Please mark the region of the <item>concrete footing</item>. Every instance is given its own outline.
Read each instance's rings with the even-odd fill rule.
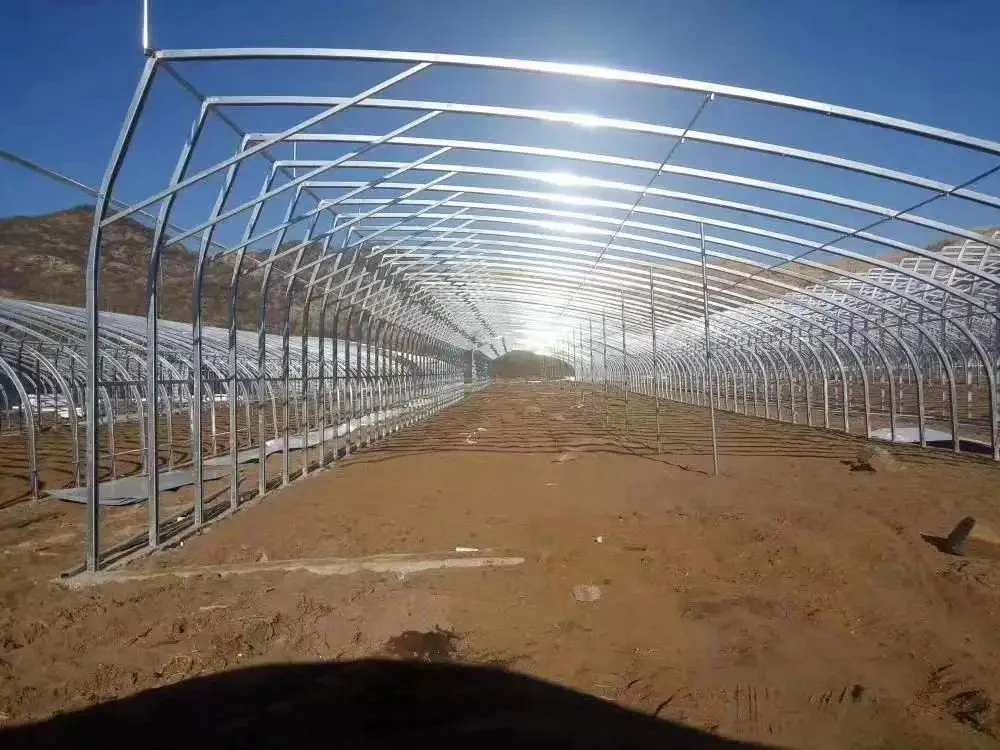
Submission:
[[[91,573],[85,572],[57,580],[62,586],[77,589],[109,583],[121,583],[150,580],[172,577],[187,578],[202,576],[214,576],[223,577],[251,574],[302,571],[322,576],[348,575],[362,572],[389,573],[404,575],[433,570],[515,566],[524,563],[523,557],[472,557],[468,555],[453,554],[430,556],[403,555],[380,555],[357,558],[332,558],[281,560],[252,563],[225,564],[147,571],[119,569]]]

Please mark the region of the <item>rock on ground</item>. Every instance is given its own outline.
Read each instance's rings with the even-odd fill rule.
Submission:
[[[574,599],[578,602],[593,602],[601,599],[601,590],[598,586],[586,584],[579,584],[572,587],[571,591]]]
[[[865,470],[886,473],[894,473],[902,470],[902,466],[893,456],[890,451],[881,446],[867,445],[858,450],[856,467]]]

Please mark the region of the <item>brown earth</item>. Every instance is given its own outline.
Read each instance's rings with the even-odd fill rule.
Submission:
[[[50,581],[80,558],[82,508],[50,501],[20,504],[0,513],[0,544],[6,562],[0,592],[0,716],[10,726],[236,667],[418,654],[419,633],[450,632],[447,658],[535,676],[644,714],[763,744],[810,748],[885,747],[987,748],[1000,743],[1000,645],[1000,569],[994,561],[945,556],[920,535],[941,535],[966,514],[1000,527],[995,501],[1000,475],[990,462],[915,449],[894,449],[899,472],[851,471],[861,440],[831,432],[719,413],[721,476],[712,478],[706,414],[698,408],[661,403],[663,454],[655,453],[651,401],[630,395],[629,436],[623,435],[623,403],[613,398],[606,409],[599,394],[541,384],[494,386],[336,467],[296,483],[176,548],[132,565],[148,572],[197,565],[404,552],[431,553],[467,546],[527,559],[519,567],[388,576],[319,577],[305,572],[153,579],[74,591]],[[600,587],[599,601],[576,602],[570,590],[580,583]],[[238,704],[229,708],[252,725],[257,708]],[[160,717],[156,723],[192,722],[194,717]],[[123,508],[141,528],[143,510]]]

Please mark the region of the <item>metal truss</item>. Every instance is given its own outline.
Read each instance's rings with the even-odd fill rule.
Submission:
[[[86,418],[86,472],[90,518],[87,564],[99,565],[99,487],[102,430],[111,431],[121,412],[144,425],[142,455],[159,457],[177,404],[190,416],[196,526],[204,521],[203,463],[217,452],[214,405],[211,447],[202,441],[204,404],[221,397],[228,410],[232,508],[240,504],[238,458],[242,443],[260,448],[260,493],[266,485],[265,413],[279,434],[340,424],[337,409],[309,407],[334,392],[354,416],[414,402],[409,378],[434,373],[424,398],[476,378],[477,357],[517,348],[541,349],[573,364],[577,380],[680,401],[870,436],[882,429],[895,441],[908,427],[925,447],[943,433],[954,452],[981,447],[999,459],[997,378],[1000,350],[1000,199],[985,187],[1000,169],[1000,143],[871,112],[751,89],[591,66],[430,53],[327,49],[215,49],[150,51],[98,194],[88,265],[86,311],[41,312],[42,306],[5,302],[0,312],[20,325],[32,314],[33,335],[3,334],[24,344],[1,345],[7,367],[61,375],[66,405]],[[101,240],[109,225],[155,215],[146,272],[148,316],[143,320],[100,312]],[[183,246],[196,256],[190,325],[158,319],[158,280],[165,248]],[[546,108],[504,105],[520,85],[550,92],[556,100],[656,102],[665,123]],[[150,118],[158,118],[157,150],[171,132],[178,147],[173,168],[135,201],[120,198],[122,170],[151,163],[140,134]],[[232,267],[228,330],[202,326],[203,278],[212,263]],[[855,156],[860,137],[938,156],[902,170]],[[256,333],[237,330],[237,301],[250,284],[261,300]],[[177,87],[191,98],[190,118],[164,117],[154,98]],[[794,144],[790,134],[815,128],[851,135],[814,151]],[[159,481],[161,470],[147,470],[150,502],[149,546],[160,544]],[[270,331],[264,310],[269,295],[284,300],[284,328]],[[740,135],[758,113],[774,126],[774,141]],[[222,70],[244,72],[239,92],[215,91]],[[969,165],[962,179],[941,176],[952,164]],[[306,311],[294,332],[289,318],[293,303]],[[726,132],[706,124],[721,106]],[[309,84],[319,95],[288,94]],[[453,90],[453,101],[425,93]],[[281,479],[291,475],[286,449]]]

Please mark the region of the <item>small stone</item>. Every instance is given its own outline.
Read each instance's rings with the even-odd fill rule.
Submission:
[[[889,450],[881,446],[871,445],[865,445],[858,452],[854,469],[885,473],[895,473],[902,470],[902,465],[898,463]]]
[[[856,458],[858,462],[866,462],[875,455],[876,446],[868,444],[861,446],[857,452]]]
[[[980,690],[971,690],[959,693],[951,697],[948,701],[952,714],[955,718],[976,728],[982,728],[992,705],[991,700]]]
[[[256,558],[256,563],[265,563],[269,561],[269,558],[266,552],[260,551]]]
[[[577,459],[578,455],[576,453],[567,451],[559,455],[553,462],[560,463],[566,463],[571,462]]]
[[[587,584],[578,584],[571,588],[573,598],[578,602],[593,602],[601,599],[601,590],[598,586]]]

